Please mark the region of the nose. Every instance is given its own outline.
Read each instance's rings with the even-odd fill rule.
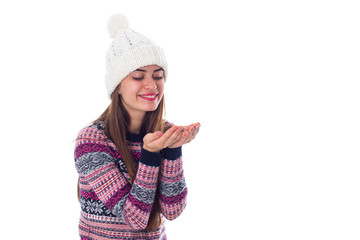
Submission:
[[[157,86],[155,80],[151,77],[147,77],[145,80],[145,87],[146,89],[150,89],[154,90],[152,89],[157,89]]]

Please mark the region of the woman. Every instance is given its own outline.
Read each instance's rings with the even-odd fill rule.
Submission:
[[[167,66],[163,51],[150,40],[130,29],[123,15],[115,15],[108,21],[108,28],[110,35],[114,39],[107,53],[106,70],[106,89],[111,101],[110,105],[99,118],[79,132],[75,146],[75,163],[79,176],[79,197],[81,205],[79,232],[81,239],[166,239],[164,223],[164,218],[172,220],[178,217],[186,206],[187,189],[183,173],[181,146],[194,139],[199,130],[200,124],[196,123],[188,126],[177,126],[163,120],[164,102],[164,84],[167,72]]]

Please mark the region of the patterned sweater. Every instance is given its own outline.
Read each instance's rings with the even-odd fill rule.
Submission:
[[[80,177],[80,203],[81,207],[79,227],[79,232],[81,239],[95,240],[102,239],[166,239],[164,218],[172,220],[181,214],[186,205],[187,189],[183,172],[181,147],[173,149],[166,148],[159,153],[152,153],[142,148],[143,135],[127,133],[127,142],[128,148],[138,165],[138,170],[133,184],[131,184],[124,162],[114,143],[105,136],[103,123],[99,122],[86,127],[79,132],[75,145],[75,165]],[[157,189],[160,191],[158,199],[161,211],[162,222],[160,227],[152,231],[145,230],[147,225]]]

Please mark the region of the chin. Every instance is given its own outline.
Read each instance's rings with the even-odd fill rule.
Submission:
[[[151,106],[147,107],[144,109],[146,112],[150,112],[154,111],[158,108],[158,104],[155,106]]]
[[[149,108],[145,111],[147,112],[151,112],[156,110],[157,108],[158,107],[154,108]]]

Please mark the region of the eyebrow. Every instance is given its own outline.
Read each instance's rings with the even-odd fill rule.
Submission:
[[[154,70],[154,72],[157,72],[162,70],[163,71],[165,70],[163,68],[159,68],[159,69]],[[147,72],[146,70],[141,69],[137,69],[134,71]]]

